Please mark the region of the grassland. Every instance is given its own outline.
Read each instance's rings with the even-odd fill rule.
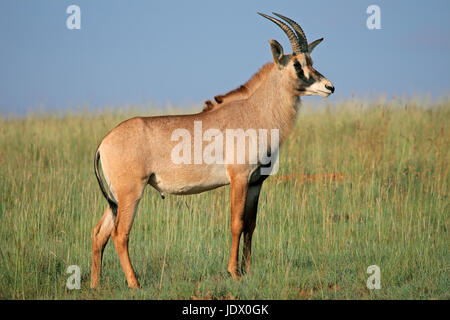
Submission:
[[[257,225],[254,237],[252,273],[235,282],[227,276],[226,269],[231,240],[229,222],[229,187],[193,196],[169,196],[163,201],[151,187],[145,190],[130,237],[130,254],[143,289],[138,291],[128,289],[112,241],[106,246],[100,289],[89,290],[91,247],[91,232],[106,205],[93,173],[93,156],[100,139],[118,123],[131,116],[152,113],[144,108],[111,111],[29,115],[23,118],[0,118],[0,299],[193,299],[200,298],[223,299],[450,299],[449,206],[449,184],[450,102],[393,101],[368,103],[352,100],[317,109],[309,108],[302,110],[294,132],[282,147],[279,173],[265,182],[261,195]],[[377,264],[381,270],[381,290],[369,291],[366,286],[366,268]],[[70,264],[81,267],[81,290],[68,290],[66,269]]]

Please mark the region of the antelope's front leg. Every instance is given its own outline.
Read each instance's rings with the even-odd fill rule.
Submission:
[[[241,269],[243,273],[250,273],[251,253],[251,247],[252,237],[256,224],[256,219],[258,206],[258,202],[262,184],[263,182],[248,186],[245,205],[243,233],[244,237],[243,253],[242,264]]]
[[[238,279],[240,276],[238,269],[238,264],[239,244],[241,235],[243,231],[244,223],[243,219],[244,213],[246,196],[247,192],[247,177],[231,177],[230,181],[231,189],[231,225],[232,243],[230,257],[227,270],[234,279]]]

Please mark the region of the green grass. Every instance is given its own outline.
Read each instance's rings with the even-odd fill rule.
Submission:
[[[387,102],[367,103],[351,100],[318,109],[304,108],[299,116],[295,130],[282,147],[279,173],[265,182],[262,191],[253,246],[252,272],[237,282],[228,277],[226,270],[231,240],[229,221],[229,186],[194,196],[168,196],[164,201],[150,186],[144,193],[130,237],[130,255],[143,289],[136,291],[128,288],[111,240],[105,250],[100,289],[89,290],[92,230],[106,206],[93,173],[93,155],[102,137],[118,123],[137,114],[150,114],[145,108],[122,112],[82,112],[58,115],[42,114],[13,119],[0,118],[0,299],[188,299],[192,298],[241,299],[450,299],[449,263],[449,185],[450,102]],[[381,289],[373,291],[366,289],[366,268],[377,264],[381,270]],[[80,290],[68,290],[66,268],[70,265],[80,265],[82,274]],[[330,173],[340,174],[343,179],[329,180],[319,178]],[[294,174],[312,179],[285,179],[284,176]]]

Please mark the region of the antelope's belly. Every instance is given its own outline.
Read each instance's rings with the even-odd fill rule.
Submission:
[[[149,184],[161,193],[184,195],[199,193],[217,188],[229,184],[229,179],[227,175],[225,166],[221,165],[202,166],[200,165],[190,165],[188,166],[183,166],[166,171],[156,172],[150,177]]]

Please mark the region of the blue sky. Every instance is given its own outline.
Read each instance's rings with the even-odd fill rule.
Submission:
[[[144,104],[151,102],[160,105],[170,102],[176,105],[192,105],[233,89],[246,81],[265,63],[272,60],[268,39],[277,39],[284,47],[286,53],[291,51],[287,38],[281,30],[272,23],[256,14],[258,10],[265,13],[278,12],[292,18],[300,23],[310,41],[322,37],[326,38],[312,53],[316,68],[334,83],[337,92],[330,99],[341,99],[357,95],[403,95],[430,94],[434,97],[447,96],[450,88],[449,74],[450,68],[450,2],[446,0],[415,1],[333,0],[309,1],[179,1],[43,0],[39,1],[1,0],[0,5],[0,113],[20,113],[38,108],[66,109],[81,106],[98,107],[107,105]],[[66,28],[67,8],[71,3],[81,7],[81,30],[70,30]],[[381,30],[370,30],[366,28],[367,6],[377,4],[381,10]]]

